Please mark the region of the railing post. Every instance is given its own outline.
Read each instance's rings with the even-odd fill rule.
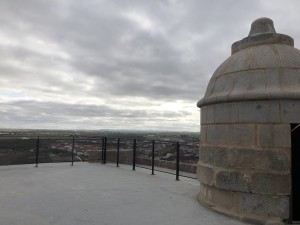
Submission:
[[[73,134],[72,139],[72,162],[71,166],[73,166],[74,160],[74,152],[75,138]]]
[[[34,167],[38,167],[38,163],[39,153],[39,145],[40,139],[39,141],[39,137],[38,135],[36,146],[36,166]]]
[[[107,147],[107,137],[105,137],[104,140],[104,164],[106,164],[106,155],[107,151],[106,153]]]
[[[176,181],[179,181],[179,168],[180,170],[179,165],[179,150],[180,146],[179,148],[179,142],[177,142],[176,145]]]
[[[135,166],[136,154],[136,139],[134,139],[133,146],[133,165],[132,169],[135,170]]]
[[[117,141],[117,167],[119,167],[119,158],[120,144],[120,138],[118,138]]]
[[[155,142],[153,139],[152,144],[152,160],[151,164],[152,168],[152,175],[154,175],[154,164],[155,152],[154,154],[155,146]]]
[[[102,137],[102,146],[101,157],[101,161],[103,165],[104,163],[104,137]]]

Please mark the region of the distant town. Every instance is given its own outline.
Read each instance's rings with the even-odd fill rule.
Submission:
[[[133,147],[133,140],[136,139],[137,157],[142,158],[149,159],[151,155],[153,140],[155,141],[155,159],[159,160],[174,161],[176,157],[176,142],[180,143],[180,162],[185,163],[196,164],[198,160],[199,136],[199,132],[164,132],[142,131],[123,131],[101,130],[97,131],[77,130],[44,130],[20,129],[16,130],[8,129],[0,129],[0,165],[4,165],[28,163],[35,163],[35,158],[37,145],[36,141],[39,136],[39,162],[54,162],[69,161],[73,150],[75,152],[75,161],[86,161],[91,160],[91,154],[102,150],[103,137],[107,137],[106,146],[108,151],[116,150],[119,138],[119,145],[120,151],[131,151]],[[73,136],[75,140],[73,145]]]

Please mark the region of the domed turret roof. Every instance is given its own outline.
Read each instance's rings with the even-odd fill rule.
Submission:
[[[249,36],[237,42],[233,43],[232,48],[232,55],[220,65],[213,75],[209,82],[205,95],[197,104],[198,107],[217,103],[226,102],[260,100],[300,99],[300,51],[293,47],[294,43],[293,39],[286,35],[276,33],[271,19],[265,18],[261,18],[254,21],[252,24]]]

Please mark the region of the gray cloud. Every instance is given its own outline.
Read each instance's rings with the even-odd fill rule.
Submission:
[[[230,48],[232,43],[247,36],[252,21],[259,17],[266,16],[273,19],[278,32],[293,36],[297,47],[300,42],[300,32],[293,24],[299,20],[298,10],[300,3],[294,0],[289,2],[256,0],[247,2],[234,0],[226,1],[200,1],[156,0],[152,1],[130,0],[99,1],[41,0],[2,0],[0,4],[0,55],[1,59],[0,68],[0,94],[1,106],[7,109],[1,111],[5,126],[33,124],[44,127],[58,127],[64,124],[72,128],[72,120],[77,128],[81,126],[95,129],[91,122],[91,118],[104,118],[98,126],[136,128],[139,124],[128,121],[138,120],[141,126],[155,128],[157,124],[165,120],[164,126],[170,129],[181,129],[177,127],[198,130],[199,111],[195,105],[197,101],[204,93],[210,77],[214,71],[230,54]],[[169,103],[173,103],[172,107],[165,111]],[[13,93],[21,93],[20,96],[13,96]],[[195,127],[191,128],[194,120]],[[186,125],[183,121],[189,121]]]
[[[83,120],[87,126],[97,125],[94,123],[99,123],[99,129],[102,128],[103,120],[113,122],[122,121],[139,121],[137,122],[146,121],[150,121],[154,118],[158,121],[167,118],[174,121],[181,117],[190,115],[189,111],[180,110],[182,111],[160,111],[158,110],[152,111],[133,109],[129,110],[120,108],[114,108],[107,105],[94,105],[72,104],[52,102],[21,101],[20,101],[13,101],[9,103],[0,103],[0,116],[8,121],[21,121],[22,125],[29,127],[31,127],[38,123],[48,122],[46,123],[60,124],[64,127],[64,124],[71,124]]]

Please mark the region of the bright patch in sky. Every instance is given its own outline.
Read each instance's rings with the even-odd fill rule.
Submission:
[[[21,92],[13,91],[9,92],[4,92],[0,93],[0,95],[10,98],[16,98],[25,97],[25,94]]]
[[[140,13],[134,12],[129,12],[124,14],[125,16],[126,17],[132,21],[141,28],[147,30],[152,30],[154,27],[153,23],[147,16]]]

